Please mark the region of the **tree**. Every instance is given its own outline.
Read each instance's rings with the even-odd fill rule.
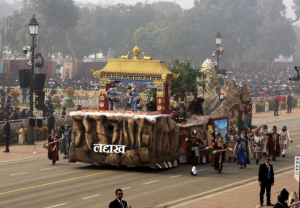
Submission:
[[[0,0],[0,11],[1,17],[6,17],[13,14],[13,11],[16,9],[14,8],[18,5],[12,4],[7,4],[9,3],[5,0]]]
[[[74,4],[73,0],[53,0],[49,1],[45,0],[32,0],[34,10],[38,12],[42,23],[46,26],[51,28],[55,31],[60,31],[64,33],[65,37],[66,43],[72,54],[74,59],[81,63],[81,58],[77,52],[74,48],[71,39],[71,30],[75,28],[78,24],[80,17],[80,12],[78,7]]]
[[[180,15],[183,15],[183,10],[181,6],[175,2],[159,1],[160,2],[155,2],[151,4],[151,7],[158,12],[166,14],[176,13]]]
[[[191,94],[197,97],[198,92],[196,87],[200,84],[197,80],[200,74],[199,73],[199,69],[194,69],[191,61],[180,61],[179,59],[175,59],[174,64],[174,65],[169,68],[173,73],[179,75],[177,80],[176,80],[172,82],[171,95],[175,97],[174,98],[177,102],[179,99],[183,100],[187,95]]]

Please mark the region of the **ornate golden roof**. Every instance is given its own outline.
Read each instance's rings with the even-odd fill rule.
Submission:
[[[152,61],[151,57],[147,57],[145,52],[143,55],[143,60],[139,60],[139,55],[141,51],[137,45],[133,50],[134,58],[130,60],[130,52],[128,52],[126,56],[122,56],[121,59],[109,59],[107,64],[102,70],[96,71],[92,70],[94,78],[98,77],[106,79],[115,80],[134,80],[155,81],[161,81],[165,82],[168,80],[176,79],[177,75],[173,74],[166,66],[163,61],[156,60]]]

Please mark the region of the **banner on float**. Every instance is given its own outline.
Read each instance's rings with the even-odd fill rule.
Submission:
[[[66,80],[64,79],[68,76],[70,76],[68,77],[72,79],[73,77],[73,63],[71,62],[64,62],[63,65],[62,80]]]

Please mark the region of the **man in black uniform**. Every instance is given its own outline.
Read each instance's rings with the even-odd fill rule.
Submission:
[[[10,124],[8,120],[8,117],[5,117],[4,120],[5,124],[4,125],[3,132],[3,136],[5,140],[6,147],[6,151],[5,149],[4,153],[8,153],[10,152],[9,149],[9,144],[10,128]]]
[[[292,103],[293,98],[292,97],[290,93],[289,92],[287,99],[287,113],[291,113]]]
[[[279,116],[278,113],[279,106],[279,102],[277,97],[275,97],[274,102],[274,116]]]
[[[189,143],[191,144],[191,149],[192,165],[192,170],[190,172],[192,176],[196,176],[197,174],[197,169],[196,167],[198,163],[198,158],[200,157],[199,150],[199,146],[200,144],[204,145],[204,144],[201,140],[196,138],[197,132],[195,129],[193,132],[192,130],[192,138],[186,138],[185,140]]]
[[[267,202],[267,206],[273,206],[273,205],[270,200],[271,196],[270,194],[271,190],[271,186],[275,185],[274,184],[274,174],[273,167],[270,163],[270,158],[271,157],[267,156],[265,158],[265,163],[261,164],[259,168],[259,172],[258,177],[259,184],[261,188],[260,193],[260,200],[261,206],[263,206],[264,194],[266,189]]]

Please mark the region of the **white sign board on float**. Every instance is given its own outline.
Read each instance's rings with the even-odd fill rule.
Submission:
[[[294,177],[297,181],[298,183],[299,181],[299,175],[300,161],[300,156],[295,156],[295,160],[294,173]]]

